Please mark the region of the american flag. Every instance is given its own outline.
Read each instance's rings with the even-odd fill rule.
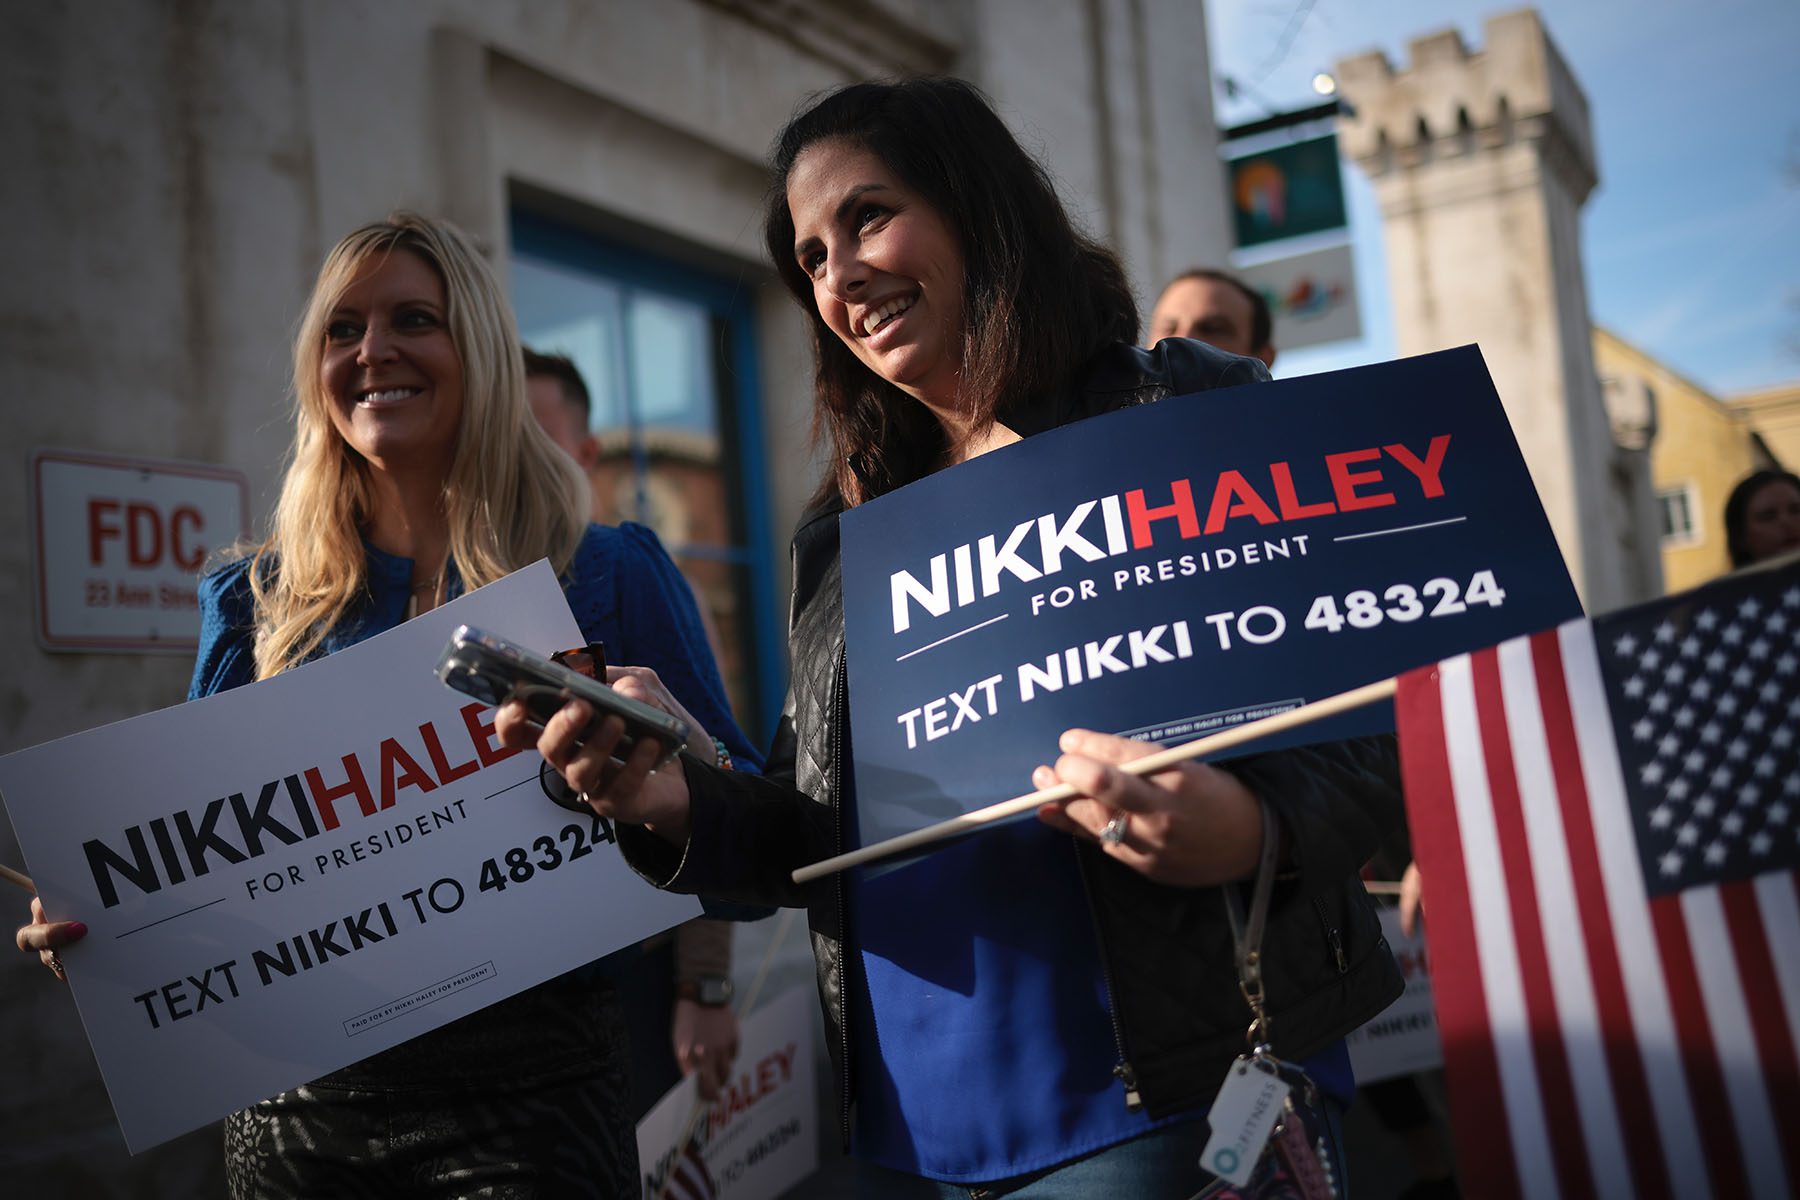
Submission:
[[[1547,1197],[1780,1197],[1800,1191],[1800,897],[1800,565],[1732,578],[1677,597],[1512,641],[1401,676],[1396,705],[1414,851],[1423,875],[1432,974],[1463,1181],[1468,1195]]]
[[[673,1163],[660,1191],[656,1192],[653,1200],[717,1200],[718,1190],[705,1161],[704,1148],[697,1137],[690,1137],[680,1157]]]

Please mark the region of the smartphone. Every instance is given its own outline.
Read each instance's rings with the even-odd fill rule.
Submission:
[[[605,685],[488,633],[463,624],[452,635],[435,669],[439,679],[451,688],[494,707],[514,698],[523,702],[534,722],[541,726],[572,698],[582,699],[597,711],[596,722],[610,713],[624,720],[625,731],[612,753],[617,760],[627,758],[640,738],[652,738],[662,749],[656,767],[665,764],[686,747],[690,732],[687,723],[665,712],[622,695]]]

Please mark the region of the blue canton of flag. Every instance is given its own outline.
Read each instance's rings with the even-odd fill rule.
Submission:
[[[1672,894],[1697,885],[1747,879],[1769,871],[1800,866],[1800,565],[1767,574],[1754,573],[1594,622],[1599,660],[1611,708],[1647,889],[1652,896]]]

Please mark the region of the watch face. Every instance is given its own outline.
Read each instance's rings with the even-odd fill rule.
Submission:
[[[704,1006],[719,1007],[730,1003],[733,995],[733,986],[730,978],[720,977],[705,977],[699,980],[697,1001]]]

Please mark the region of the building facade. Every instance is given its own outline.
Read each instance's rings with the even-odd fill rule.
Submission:
[[[1761,441],[1776,465],[1788,470],[1800,471],[1800,381],[1792,382],[1734,394],[1725,398],[1725,403],[1744,418]]]
[[[1658,595],[1661,586],[1647,445],[1655,429],[1642,412],[1608,411],[1594,367],[1585,279],[1580,253],[1579,211],[1598,179],[1586,98],[1534,10],[1524,9],[1487,19],[1483,47],[1473,52],[1452,29],[1411,40],[1408,62],[1398,68],[1380,51],[1340,62],[1337,76],[1351,111],[1339,120],[1343,152],[1371,176],[1379,199],[1399,353],[1411,355],[1469,343],[1479,344],[1577,588],[1591,612]]]
[[[1184,0],[865,0],[422,0],[400,5],[331,0],[173,1],[157,5],[105,0],[12,11],[0,75],[0,131],[12,186],[0,190],[8,272],[0,283],[0,337],[11,377],[0,432],[16,466],[0,496],[0,623],[15,650],[0,690],[0,752],[179,702],[191,671],[191,653],[48,648],[34,579],[32,450],[189,462],[236,470],[247,480],[246,524],[260,531],[275,494],[291,429],[288,369],[291,334],[323,253],[348,230],[398,207],[451,217],[474,235],[507,279],[528,341],[572,354],[590,380],[604,456],[593,478],[599,515],[647,520],[663,533],[716,623],[735,702],[756,737],[771,727],[785,687],[786,535],[819,473],[807,447],[810,355],[800,317],[764,262],[758,240],[766,151],[775,132],[808,94],[859,78],[946,71],[975,80],[1052,170],[1071,209],[1124,256],[1142,298],[1179,266],[1224,259],[1228,236],[1201,6]],[[215,1194],[220,1191],[216,1130],[127,1161],[71,1006],[34,962],[0,959],[0,1020],[22,1032],[9,1066],[0,1175],[27,1195]],[[20,862],[10,829],[0,829],[0,862]],[[95,771],[97,788],[130,769],[117,763]]]
[[[1722,517],[1726,499],[1737,482],[1753,471],[1776,464],[1769,446],[1745,409],[1716,397],[1645,352],[1598,325],[1593,330],[1594,359],[1610,409],[1634,409],[1654,414],[1656,434],[1651,456],[1653,480],[1657,498],[1663,575],[1667,591],[1675,592],[1696,586],[1730,570]],[[1799,398],[1800,389],[1788,389]]]

